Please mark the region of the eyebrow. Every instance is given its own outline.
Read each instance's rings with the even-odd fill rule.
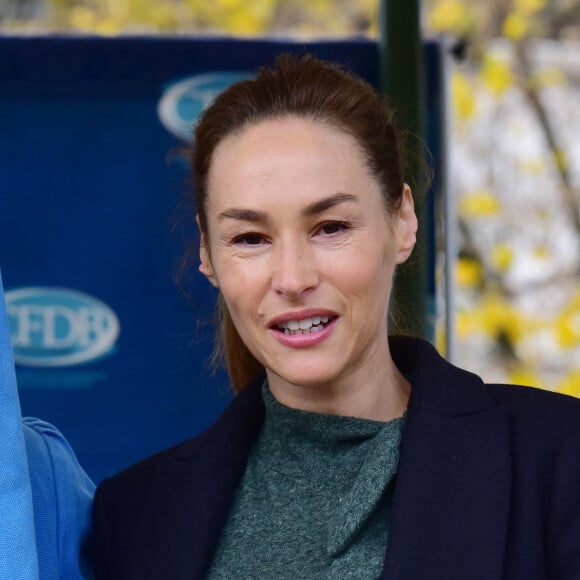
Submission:
[[[345,202],[357,202],[358,198],[352,194],[338,193],[313,203],[305,208],[302,213],[307,216],[315,215],[323,212]]]
[[[340,193],[336,194],[315,202],[307,206],[301,213],[306,216],[312,216],[323,212],[345,202],[357,202],[358,198],[352,194]],[[219,214],[218,219],[231,219],[241,221],[246,221],[256,223],[262,223],[267,221],[267,215],[264,211],[242,208],[228,208]]]
[[[231,219],[241,221],[256,222],[258,223],[267,221],[266,213],[262,211],[242,208],[229,208],[218,214],[218,219]]]

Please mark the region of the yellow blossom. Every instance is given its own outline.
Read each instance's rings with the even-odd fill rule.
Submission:
[[[102,35],[107,36],[112,36],[120,34],[123,30],[123,26],[117,21],[113,19],[109,18],[104,19],[99,21],[95,27],[95,32]]]
[[[580,338],[580,334],[574,324],[571,318],[562,316],[558,318],[553,326],[554,333],[556,334],[556,338],[560,347],[565,348],[575,347],[579,342]]]
[[[465,340],[469,336],[477,332],[478,330],[478,323],[472,312],[461,311],[456,314],[455,321],[455,326],[458,338],[461,340]]]
[[[558,391],[564,394],[571,395],[576,397],[580,397],[580,369],[573,369],[563,378],[558,387]]]
[[[171,30],[175,28],[178,23],[178,21],[174,10],[170,4],[165,2],[166,3],[156,3],[151,6],[150,19],[158,30]]]
[[[97,18],[95,12],[87,7],[77,6],[70,10],[69,21],[72,28],[84,32],[93,32],[97,23]]]
[[[518,366],[510,371],[508,374],[508,378],[509,382],[515,385],[520,385],[536,387],[541,387],[543,386],[539,377],[531,371],[522,367]]]
[[[217,9],[227,10],[238,9],[243,6],[243,0],[215,0],[215,4]]]
[[[476,260],[465,258],[461,258],[457,260],[455,271],[455,278],[458,285],[466,287],[473,287],[477,286],[481,283],[483,274],[481,266]]]
[[[109,18],[115,19],[117,21],[130,21],[131,19],[140,20],[143,12],[142,2],[133,2],[131,7],[127,1],[111,0],[107,0],[106,2],[102,2],[100,8],[102,13],[108,14]]]
[[[492,55],[487,55],[484,59],[481,74],[484,85],[492,94],[499,96],[514,84],[514,76],[508,64],[504,61]]]
[[[552,326],[558,344],[563,348],[571,348],[580,345],[580,293],[577,293],[561,312],[557,316]]]
[[[491,259],[492,263],[497,270],[501,272],[506,272],[510,267],[512,263],[513,259],[513,249],[507,244],[503,243],[495,246],[492,251]]]
[[[543,9],[546,4],[546,0],[515,0],[515,10],[529,14],[537,12]]]
[[[489,217],[497,215],[501,209],[501,205],[499,200],[491,191],[485,190],[481,190],[467,194],[461,199],[459,206],[459,210],[462,216],[467,217]]]
[[[438,351],[445,357],[446,351],[446,334],[445,325],[441,323],[437,323],[435,330],[435,345]]]
[[[521,12],[513,12],[505,18],[503,25],[503,34],[509,39],[513,41],[519,41],[525,36],[529,28],[529,18]]]
[[[473,83],[468,80],[465,75],[457,71],[452,74],[451,84],[452,102],[457,115],[461,119],[467,119],[471,118],[475,115],[476,105],[476,101],[475,92],[473,88]]]
[[[523,334],[523,328],[526,322],[519,312],[513,307],[499,296],[492,294],[485,297],[480,314],[480,318],[481,330],[490,337],[495,338],[501,335],[506,336],[513,345],[520,339]]]
[[[228,27],[233,33],[244,34],[256,34],[262,30],[263,26],[259,18],[254,14],[247,10],[238,10],[233,12],[228,19]]]
[[[536,323],[528,316],[522,315],[498,294],[490,293],[483,296],[482,301],[475,307],[467,311],[460,311],[456,316],[458,338],[463,339],[470,335],[478,334],[486,336],[493,340],[503,336],[512,344],[516,344],[524,334],[532,331]]]
[[[471,26],[472,20],[467,3],[457,0],[441,0],[435,4],[428,16],[428,24],[431,30],[435,32],[453,32],[459,34],[463,33]]]

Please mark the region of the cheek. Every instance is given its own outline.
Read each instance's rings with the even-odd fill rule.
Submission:
[[[245,324],[250,320],[254,319],[257,315],[262,298],[264,285],[260,271],[255,264],[239,263],[235,260],[224,260],[216,268],[221,292],[236,325]]]
[[[386,256],[376,246],[363,253],[356,253],[351,260],[339,260],[337,266],[333,268],[333,284],[343,296],[352,317],[358,320],[358,324],[366,328],[371,332],[371,328],[381,321],[386,319],[391,290],[394,267],[393,258],[390,254]]]
[[[229,295],[234,296],[240,288],[251,282],[252,274],[251,264],[235,256],[231,250],[219,247],[212,249],[212,260],[213,270],[219,283],[220,288],[225,297]]]
[[[365,295],[376,292],[381,288],[386,288],[390,287],[394,273],[395,263],[393,252],[387,249],[383,251],[379,246],[369,244],[364,247],[332,261],[329,271],[337,284],[350,293]]]

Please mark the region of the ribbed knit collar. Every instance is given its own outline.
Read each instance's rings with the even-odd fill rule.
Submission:
[[[290,408],[278,402],[273,396],[265,382],[263,389],[263,395],[266,408],[266,417],[261,437],[260,446],[279,473],[286,472],[289,478],[298,471],[307,472],[335,490],[341,501],[336,502],[328,516],[328,552],[330,556],[336,557],[350,546],[356,536],[366,524],[394,479],[398,464],[400,445],[405,416],[387,422],[303,411]]]
[[[266,409],[265,429],[274,428],[278,437],[299,437],[305,442],[309,441],[317,445],[322,446],[330,444],[334,447],[341,444],[358,443],[375,436],[387,425],[393,422],[384,422],[367,419],[306,411],[291,408],[279,402],[272,394],[266,381],[261,388]],[[401,420],[395,418],[395,422]]]

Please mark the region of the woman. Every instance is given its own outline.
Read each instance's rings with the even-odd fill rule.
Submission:
[[[395,269],[413,250],[417,225],[411,192],[405,182],[400,147],[388,108],[368,84],[335,66],[307,57],[296,59],[285,54],[271,70],[260,70],[255,80],[240,82],[221,94],[204,113],[196,129],[193,161],[201,245],[201,272],[220,290],[223,350],[237,396],[215,425],[198,437],[149,459],[100,484],[95,501],[97,579],[288,578],[379,578],[417,580],[580,579],[580,402],[537,390],[484,384],[479,378],[444,361],[429,344],[414,338],[387,337],[387,308]]]

